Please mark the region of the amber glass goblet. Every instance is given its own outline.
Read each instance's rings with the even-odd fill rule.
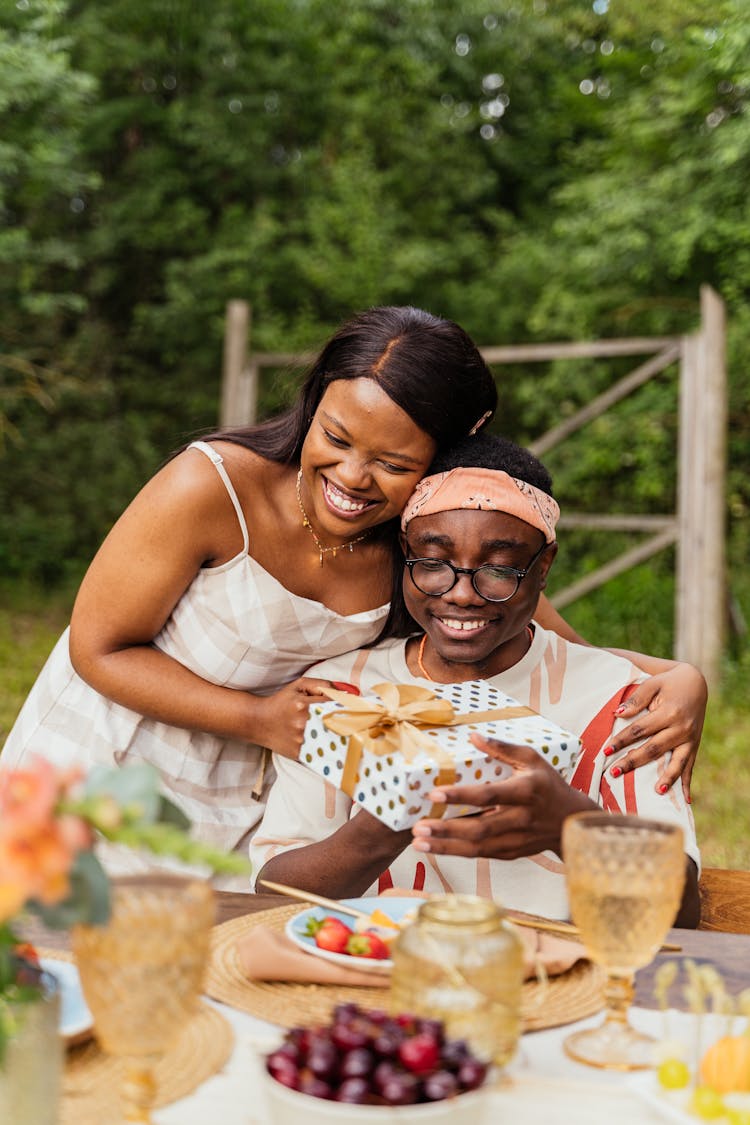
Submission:
[[[174,1042],[196,1008],[205,969],[214,914],[213,891],[208,881],[169,875],[144,875],[113,880],[112,914],[106,926],[74,926],[72,932],[72,946],[85,997],[94,1019],[94,1033],[104,1051],[122,1060],[121,1107],[125,1122],[149,1123],[158,1088],[153,1068]]]
[[[593,812],[574,814],[564,822],[562,843],[570,910],[590,958],[606,971],[604,1022],[598,1026],[572,1034],[563,1042],[566,1053],[577,1061],[598,1067],[622,1070],[642,1069],[653,1065],[654,1039],[635,1030],[628,1020],[628,1009],[632,1001],[634,973],[653,959],[678,912],[685,880],[686,865],[682,830],[679,826],[632,816]]]

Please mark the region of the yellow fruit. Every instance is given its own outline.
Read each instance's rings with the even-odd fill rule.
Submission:
[[[704,1055],[700,1065],[700,1073],[701,1081],[720,1093],[739,1092],[750,1092],[750,1037],[743,1035],[737,1036],[726,1036],[720,1039],[709,1048]]]
[[[379,909],[376,909],[371,912],[369,920],[371,925],[379,926],[396,930],[400,929],[399,924],[391,919],[389,916]]]
[[[690,1069],[684,1061],[674,1058],[670,1058],[663,1061],[659,1066],[657,1072],[657,1077],[660,1084],[664,1089],[684,1089],[690,1082]]]
[[[706,1086],[697,1086],[694,1091],[688,1108],[693,1113],[702,1118],[710,1120],[723,1117],[725,1113],[725,1107],[721,1096],[714,1090]]]

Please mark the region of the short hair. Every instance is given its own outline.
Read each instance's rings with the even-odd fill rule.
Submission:
[[[526,448],[501,435],[479,433],[461,440],[443,452],[438,452],[428,470],[427,476],[459,468],[482,468],[505,472],[509,475],[533,485],[548,494],[553,495],[552,477],[544,464]]]
[[[426,475],[431,475],[459,468],[481,468],[505,472],[538,488],[552,496],[552,479],[546,467],[529,450],[502,436],[482,432],[462,439],[446,450],[436,455]],[[393,582],[390,610],[382,631],[376,642],[391,637],[407,637],[415,631],[415,624],[405,605],[402,588],[403,568],[402,564]]]

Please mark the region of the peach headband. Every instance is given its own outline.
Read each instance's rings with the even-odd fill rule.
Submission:
[[[496,511],[512,515],[542,531],[548,544],[555,541],[555,528],[560,512],[556,502],[549,494],[526,482],[510,476],[504,471],[479,468],[459,468],[423,478],[417,485],[402,513],[401,528],[405,531],[409,522],[418,516],[454,510],[469,509]]]

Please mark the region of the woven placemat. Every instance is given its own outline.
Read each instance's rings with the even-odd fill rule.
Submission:
[[[156,1106],[165,1105],[186,1096],[225,1065],[234,1048],[234,1036],[228,1021],[214,1008],[200,1001],[194,1016],[187,1022],[175,1044],[160,1061],[156,1068],[157,1089]],[[68,1048],[66,1055],[59,1125],[121,1125],[122,1119],[118,1101],[121,1067],[119,1060],[105,1054],[92,1038],[86,1043]],[[74,960],[69,953],[57,950],[39,950],[40,956],[69,961]]]
[[[383,1008],[386,1002],[387,990],[381,987],[324,985],[248,980],[241,972],[236,952],[237,941],[251,929],[262,924],[282,932],[288,920],[303,909],[302,904],[293,904],[229,920],[213,929],[211,956],[204,983],[204,991],[210,996],[235,1008],[284,1027],[327,1022],[336,1004],[353,1001],[364,1007]],[[524,983],[522,995],[523,1031],[531,1031],[560,1026],[594,1014],[603,1007],[601,971],[589,961],[581,960],[566,972],[545,981],[532,980]]]

